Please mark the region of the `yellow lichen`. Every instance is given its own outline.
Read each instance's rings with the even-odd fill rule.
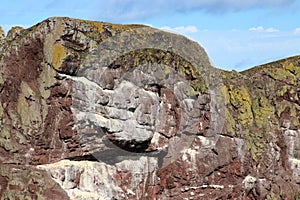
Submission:
[[[229,105],[230,103],[230,97],[227,86],[225,85],[223,85],[220,89],[221,93],[223,96],[225,101],[225,105]]]
[[[293,63],[286,62],[284,62],[282,67],[265,69],[266,73],[267,73],[272,77],[278,81],[283,81],[289,83],[287,84],[295,85],[299,82],[299,78],[296,76],[300,73],[299,71],[299,67],[295,67],[293,64]]]
[[[54,28],[54,30],[49,34],[47,34],[47,35],[44,42],[44,50],[45,58],[48,63],[52,65],[53,68],[58,69],[61,67],[62,62],[66,55],[65,49],[64,48],[61,43],[59,43],[57,42],[61,40],[60,36],[61,37],[63,33],[63,26],[62,21],[56,21]]]
[[[253,160],[257,160],[256,161],[260,159],[264,151],[265,143],[264,145],[263,135],[263,131],[265,130],[254,130],[250,131],[249,129],[243,131],[243,137],[244,137],[246,141],[246,144],[245,149],[249,151],[251,156]]]
[[[225,116],[225,121],[226,119],[225,123],[227,134],[232,135],[230,136],[234,136],[236,135],[235,128],[234,128],[236,123],[233,117],[227,108],[226,107]]]
[[[286,85],[283,86],[283,87],[278,90],[276,94],[278,95],[276,96],[284,96],[284,95],[288,90],[290,87]]]
[[[9,151],[13,150],[13,146],[10,140],[8,139],[0,138],[0,147],[2,147],[6,150]]]
[[[79,26],[87,26],[93,31],[90,31],[87,35],[94,40],[98,40],[102,41],[104,40],[111,36],[116,36],[114,35],[119,34],[125,31],[130,31],[134,29],[147,27],[143,25],[130,25],[112,24],[104,22],[91,21],[85,20],[75,19],[77,20],[72,19],[73,22],[78,23]],[[109,34],[106,33],[110,32],[109,33]]]
[[[7,129],[2,129],[0,132],[0,137],[6,139],[10,139],[10,135],[9,131],[5,130]]]
[[[63,63],[64,58],[66,57],[66,53],[64,48],[61,44],[57,43],[59,44],[55,44],[52,48],[51,50],[52,52],[52,64],[54,68],[54,69],[58,69],[60,68],[62,63]]]
[[[274,115],[275,110],[273,106],[269,104],[269,103],[265,97],[261,96],[254,100],[253,100],[252,104],[252,108],[255,120],[256,126],[260,128],[264,128],[267,130],[269,129],[269,125],[268,122]]]
[[[253,118],[251,110],[251,101],[250,96],[247,90],[243,87],[239,88],[235,87],[232,85],[229,86],[229,91],[230,101],[233,106],[238,110],[238,119],[243,126],[245,126],[249,125],[253,123]]]
[[[292,72],[295,70],[294,65],[293,64],[286,61],[283,65],[283,68]]]

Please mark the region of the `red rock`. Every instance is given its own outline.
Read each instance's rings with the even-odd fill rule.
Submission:
[[[9,195],[16,199],[22,199],[21,192],[29,190],[32,199],[37,198],[37,193],[46,199],[57,199],[80,198],[88,194],[91,198],[146,199],[265,199],[269,198],[294,199],[299,196],[300,168],[299,80],[300,68],[299,56],[271,63],[242,72],[226,72],[212,67],[204,50],[197,44],[183,37],[140,25],[118,25],[65,18],[50,18],[28,29],[14,28],[6,38],[0,35],[0,85],[0,196],[5,198]],[[247,183],[247,177],[253,177],[254,183]],[[17,179],[21,184],[14,184]]]

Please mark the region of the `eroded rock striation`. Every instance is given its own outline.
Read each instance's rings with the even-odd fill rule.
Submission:
[[[182,36],[165,32],[142,25],[121,25],[66,18],[50,18],[28,29],[14,28],[5,36],[0,33],[0,182],[0,199],[230,199],[300,199],[300,56],[293,57],[260,66],[241,72],[219,70],[211,66],[207,55],[202,47]]]

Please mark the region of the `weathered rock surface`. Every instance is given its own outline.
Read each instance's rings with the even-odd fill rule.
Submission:
[[[1,26],[0,27],[0,41],[1,41],[5,38],[5,34]]]
[[[293,57],[271,63],[242,72],[229,72],[213,68],[204,50],[198,44],[178,35],[164,32],[142,25],[119,25],[66,18],[50,18],[28,29],[14,28],[5,37],[0,35],[0,168],[0,199],[185,199],[300,199],[300,57]]]
[[[2,46],[4,38],[5,38],[5,34],[1,26],[0,27],[0,52],[2,47]]]
[[[60,185],[53,180],[51,178],[45,171],[39,170],[35,167],[31,166],[9,165],[1,164],[0,169],[1,173],[0,180],[0,193],[1,199],[69,199],[69,197],[65,191],[60,187]]]

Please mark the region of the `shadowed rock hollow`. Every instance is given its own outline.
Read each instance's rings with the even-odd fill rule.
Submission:
[[[0,32],[0,168],[0,199],[180,199],[300,199],[300,56],[293,57],[267,64],[242,72],[228,72],[212,67],[203,48],[184,37],[141,25],[120,25],[66,18],[50,18],[28,29],[12,28],[6,37]]]

